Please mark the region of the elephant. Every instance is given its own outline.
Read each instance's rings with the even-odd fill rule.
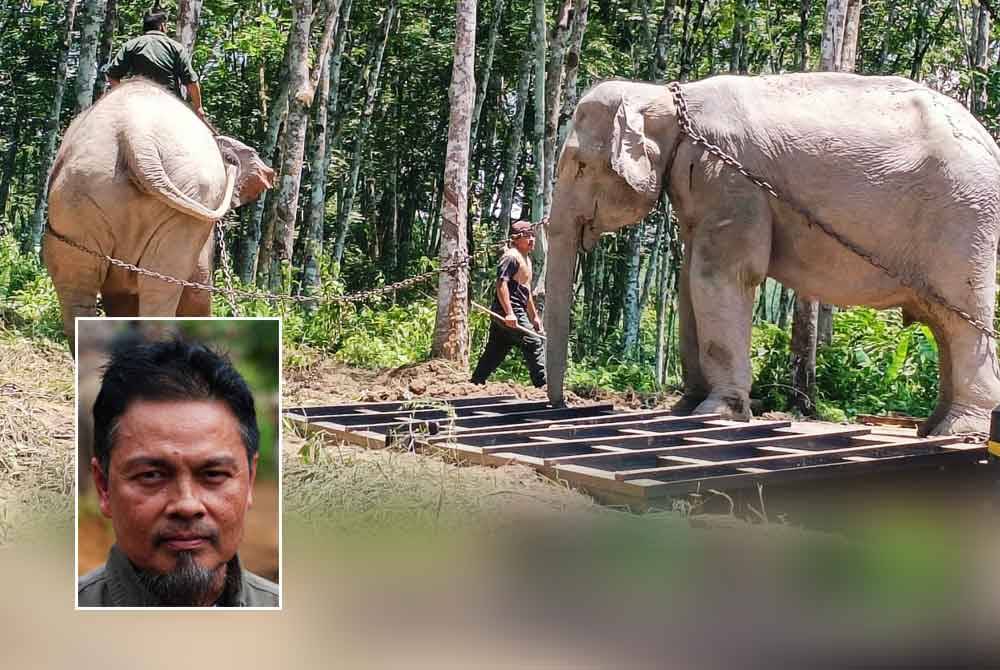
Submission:
[[[172,277],[204,283],[212,282],[213,225],[232,208],[251,202],[273,183],[274,174],[253,149],[232,138],[216,137],[183,101],[152,81],[136,78],[119,85],[73,120],[64,137],[48,178],[49,227],[58,237],[47,233],[41,252],[60,301],[65,334],[73,350],[75,317],[96,315],[98,293],[108,316],[211,316],[210,294],[123,269],[66,242]]]
[[[770,276],[803,297],[838,305],[902,309],[904,322],[922,321],[932,330],[939,352],[939,394],[934,412],[917,428],[920,436],[986,431],[991,410],[1000,402],[1000,371],[990,326],[994,320],[1000,191],[1000,150],[985,129],[956,101],[907,79],[835,73],[804,73],[754,77],[722,75],[680,85],[681,100],[665,85],[619,80],[600,82],[579,99],[558,165],[549,226],[546,327],[549,399],[562,404],[572,289],[578,250],[592,250],[600,235],[636,223],[652,210],[664,188],[677,218],[685,252],[679,274],[679,330],[683,393],[678,409],[749,421],[751,319],[755,289]],[[685,118],[705,138],[776,189],[775,196],[718,159],[680,127]]]

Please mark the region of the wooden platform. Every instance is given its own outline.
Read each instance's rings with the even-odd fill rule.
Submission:
[[[755,420],[749,423],[724,420],[715,414],[671,416],[668,410],[623,411],[606,404],[553,408],[543,401],[520,400],[511,396],[488,396],[437,401],[364,403],[287,409],[285,416],[308,431],[319,430],[367,448],[380,448],[401,442],[417,450],[446,450],[462,461],[485,465],[524,464],[604,500],[648,504],[658,499],[711,489],[730,490],[754,485],[858,475],[904,468],[933,467],[956,462],[972,462],[986,458],[985,444],[967,444],[957,437],[917,438],[913,429],[801,422]]]

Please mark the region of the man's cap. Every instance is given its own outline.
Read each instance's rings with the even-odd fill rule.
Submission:
[[[534,234],[532,222],[521,220],[514,222],[511,226],[511,230],[510,237],[513,238]]]

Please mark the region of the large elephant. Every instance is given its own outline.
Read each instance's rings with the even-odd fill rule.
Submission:
[[[957,102],[906,79],[817,73],[758,77],[719,76],[681,86],[694,129],[774,186],[782,198],[773,197],[680,132],[677,104],[666,86],[624,80],[597,84],[580,101],[559,163],[551,217],[546,320],[550,400],[562,402],[572,284],[578,248],[591,249],[600,235],[637,222],[650,211],[665,187],[677,216],[685,251],[680,277],[679,318],[685,409],[749,419],[751,313],[755,289],[768,275],[806,297],[834,304],[903,309],[904,318],[928,323],[939,346],[940,376],[938,404],[920,434],[940,434],[987,430],[990,410],[1000,402],[1000,379],[995,342],[956,310],[987,326],[993,323],[1000,195],[1000,150],[985,129]],[[824,225],[889,270],[881,270],[823,230]]]
[[[49,225],[54,232],[80,246],[172,277],[211,283],[214,223],[234,207],[253,201],[271,184],[274,173],[250,147],[230,138],[217,138],[182,101],[158,85],[142,78],[122,83],[74,120],[64,137],[49,178]],[[60,300],[65,332],[72,346],[75,317],[96,315],[98,293],[109,316],[210,316],[211,295],[116,267],[51,235],[46,235],[42,254]]]

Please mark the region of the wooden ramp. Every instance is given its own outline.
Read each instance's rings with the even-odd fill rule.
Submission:
[[[986,458],[985,444],[965,444],[960,437],[917,438],[913,429],[782,421],[733,422],[714,414],[671,416],[668,410],[623,411],[606,404],[553,408],[543,401],[520,400],[509,395],[411,402],[362,403],[288,409],[284,415],[308,431],[324,431],[346,441],[374,449],[401,443],[418,450],[446,450],[462,461],[487,465],[524,464],[605,500],[649,504],[657,499],[710,489],[729,490],[755,485],[868,474],[874,472],[975,461]]]

